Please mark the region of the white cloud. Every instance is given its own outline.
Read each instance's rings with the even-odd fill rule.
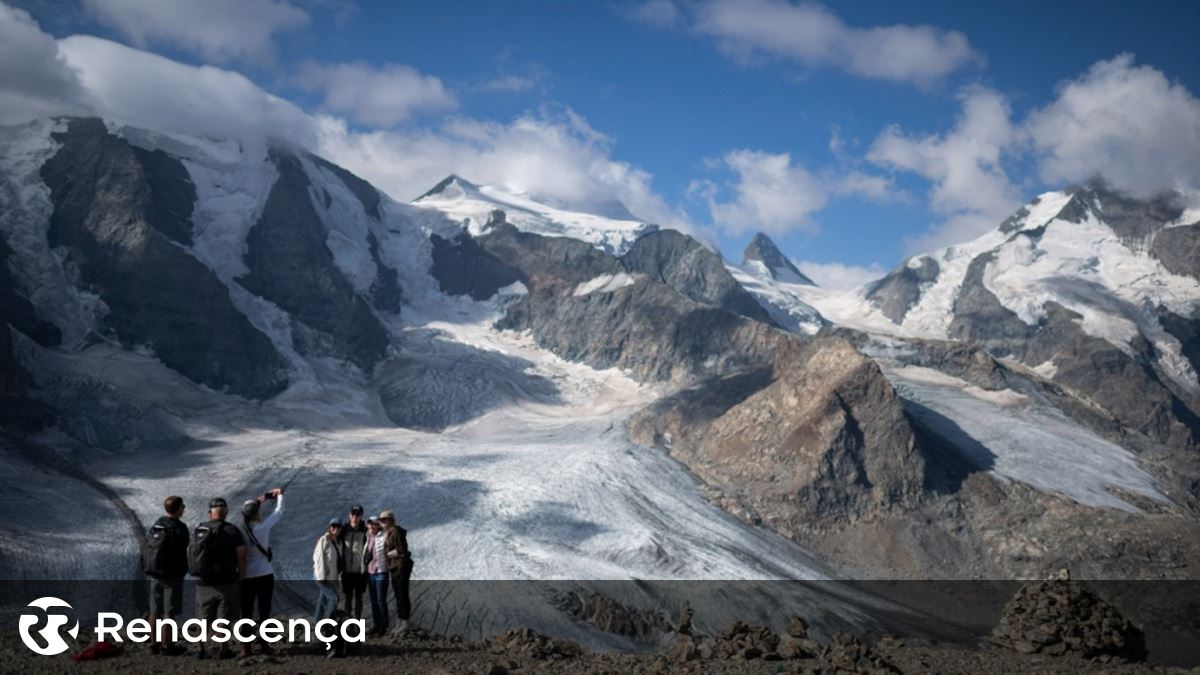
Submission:
[[[1030,115],[1025,126],[1037,154],[1039,171],[1043,180],[1080,182],[1099,174],[1118,187],[1144,197],[1169,189],[1200,187],[1200,101],[1181,84],[1170,82],[1163,73],[1149,66],[1135,66],[1132,55],[1124,54],[1108,61],[1097,62],[1083,76],[1060,85],[1055,101]]]
[[[763,57],[783,59],[811,68],[837,68],[859,77],[920,85],[928,85],[980,59],[962,33],[923,25],[849,26],[824,5],[807,1],[795,3],[788,0],[707,0],[681,6],[667,0],[652,0],[636,6],[626,13],[642,23],[667,26],[682,22],[679,15],[686,11],[690,14],[689,25],[694,32],[713,38],[724,53],[745,63]]]
[[[994,227],[1022,202],[1002,163],[1002,157],[1019,141],[1019,131],[1014,127],[1007,102],[997,92],[977,87],[965,89],[959,96],[963,109],[955,126],[942,135],[909,136],[896,126],[888,128],[875,139],[867,154],[868,160],[876,164],[919,174],[931,182],[930,206],[947,218],[909,245],[916,251],[968,240]]]
[[[309,149],[357,173],[400,201],[411,199],[450,173],[460,173],[469,179],[534,193],[537,197],[582,209],[606,210],[618,200],[637,216],[671,227],[689,228],[686,217],[654,191],[650,173],[612,157],[613,141],[568,108],[546,109],[503,123],[453,116],[436,125],[423,125],[401,130],[355,131],[346,119],[331,115],[311,115],[292,103],[268,93],[237,72],[210,66],[191,66],[100,38],[76,36],[58,41],[58,47],[70,67],[77,71],[87,97],[95,102],[96,113],[113,120],[157,130],[234,137],[253,144],[276,137]]]
[[[713,164],[732,172],[736,176],[729,188],[732,193],[732,200],[721,200],[716,185],[709,181],[695,181],[690,190],[706,202],[712,219],[717,226],[734,235],[750,230],[760,230],[770,234],[778,234],[797,229],[815,231],[816,225],[811,219],[812,214],[822,209],[828,202],[829,190],[821,181],[802,166],[794,165],[789,153],[774,154],[740,148],[727,153]]]
[[[52,37],[42,32],[35,20],[25,11],[0,3],[0,123],[6,124],[24,121],[43,115],[64,114],[78,114],[86,111],[85,93],[75,73],[68,67]]]
[[[671,207],[653,190],[650,173],[612,158],[612,140],[591,128],[584,119],[569,109],[545,109],[536,114],[523,115],[506,124],[459,117],[435,128],[355,133],[337,118],[322,117],[321,154],[366,178],[398,199],[407,200],[419,195],[448,174],[457,173],[474,182],[493,184],[577,209],[605,211],[617,200],[639,217],[667,226],[688,228],[686,217]]]
[[[793,162],[790,153],[776,154],[747,149],[738,149],[727,153],[719,159],[708,161],[710,167],[730,172],[734,179],[723,187],[731,194],[727,200],[722,198],[722,187],[712,180],[696,180],[689,186],[689,193],[704,202],[715,225],[733,235],[752,230],[760,230],[769,234],[779,234],[795,230],[804,230],[815,233],[818,225],[812,220],[812,215],[824,208],[833,197],[860,197],[875,201],[901,198],[890,179],[853,170],[826,171],[814,173]]]
[[[966,241],[995,227],[1031,195],[1020,193],[1002,166],[1005,159],[1033,160],[1046,187],[1082,182],[1099,175],[1116,189],[1144,198],[1172,189],[1187,191],[1200,187],[1200,99],[1150,66],[1136,66],[1128,54],[1094,64],[1084,74],[1059,86],[1052,101],[1014,122],[1007,101],[998,92],[976,87],[960,92],[962,111],[955,127],[940,135],[910,135],[893,126],[877,136],[866,157],[875,164],[915,173],[930,181],[930,206],[945,218],[908,244],[913,252]]]
[[[263,90],[239,73],[210,66],[191,66],[107,40],[88,36],[74,36],[58,41],[59,49],[69,64],[78,74],[96,113],[106,118],[152,129],[204,135],[227,136],[253,141],[276,137],[304,146],[316,143],[318,128],[312,119],[297,106]]]
[[[272,51],[272,40],[276,34],[302,28],[309,23],[309,15],[301,9],[283,0],[84,0],[84,5],[101,21],[115,28],[136,46],[143,47],[153,43],[173,46],[194,52],[209,60],[221,62],[237,59],[260,60],[270,59]]]
[[[326,65],[309,62],[302,67],[297,81],[302,87],[324,93],[324,107],[328,110],[345,114],[356,122],[377,127],[388,127],[403,121],[416,112],[453,109],[458,103],[437,77],[426,75],[407,65],[388,63],[378,67],[362,62]]]
[[[837,290],[845,290],[857,288],[868,282],[878,279],[886,274],[886,270],[876,262],[866,266],[845,265],[840,263],[818,263],[810,261],[795,261],[797,268],[820,287]]]

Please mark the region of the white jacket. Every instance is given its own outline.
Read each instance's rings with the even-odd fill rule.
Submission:
[[[335,582],[340,578],[338,561],[341,556],[341,544],[336,540],[331,540],[323,533],[316,543],[313,555],[313,566],[314,580]]]

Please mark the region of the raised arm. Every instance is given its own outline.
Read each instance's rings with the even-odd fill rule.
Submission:
[[[262,527],[269,529],[273,527],[278,521],[282,513],[284,507],[283,502],[283,489],[277,488],[272,492],[275,492],[275,506],[271,514],[265,517],[262,523]]]

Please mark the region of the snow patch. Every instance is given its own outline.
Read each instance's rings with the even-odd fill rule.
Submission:
[[[375,228],[372,220],[355,194],[348,188],[343,180],[327,168],[318,164],[306,155],[299,155],[303,168],[311,183],[310,196],[314,207],[327,231],[326,244],[333,256],[335,264],[358,294],[367,296],[378,275],[378,270],[370,253],[368,236]]]
[[[66,131],[65,122],[42,119],[20,125],[0,126],[0,229],[13,252],[8,261],[9,269],[22,292],[38,309],[40,314],[62,332],[64,346],[78,346],[95,328],[108,309],[97,295],[80,290],[73,282],[79,275],[65,259],[64,251],[51,249],[48,240],[48,229],[53,208],[49,189],[41,179],[40,168],[58,151],[58,144],[51,139],[51,133]]]
[[[765,265],[759,261],[751,260],[743,268],[726,262],[726,268],[738,283],[750,293],[768,313],[773,320],[788,331],[810,335],[817,333],[825,322],[820,312],[802,299],[800,294],[815,287],[810,284],[786,281],[782,276],[778,279],[772,278]],[[795,275],[788,272],[789,277],[796,279]]]
[[[1006,396],[999,400],[973,391],[966,382],[940,373],[931,376],[924,368],[901,367],[881,362],[883,371],[901,396],[922,406],[911,411],[923,423],[951,438],[967,434],[979,446],[960,448],[968,458],[1000,477],[1021,482],[1043,491],[1062,494],[1084,505],[1134,511],[1138,509],[1117,496],[1110,488],[1117,488],[1160,502],[1168,502],[1151,477],[1138,464],[1132,453],[1070,420],[1050,404],[1026,397],[1019,400]]]
[[[576,286],[572,296],[579,297],[597,292],[606,293],[615,291],[621,288],[633,285],[641,275],[620,272],[613,274],[602,274]]]

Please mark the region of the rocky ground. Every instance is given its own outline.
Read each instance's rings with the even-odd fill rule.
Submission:
[[[510,673],[947,673],[1189,673],[1185,670],[1142,663],[1101,663],[1075,656],[1026,655],[996,647],[969,649],[932,646],[908,646],[886,639],[869,648],[850,635],[828,645],[816,656],[787,660],[748,658],[742,652],[681,662],[667,654],[616,654],[584,653],[576,647],[533,636],[519,635],[486,643],[467,642],[416,634],[396,639],[375,638],[346,658],[328,659],[314,647],[290,647],[277,650],[273,656],[259,655],[225,661],[196,659],[192,656],[153,656],[145,646],[132,646],[122,655],[92,662],[74,663],[67,657],[39,657],[28,651],[10,633],[0,644],[4,672],[37,673],[159,673],[169,670],[179,673],[337,673],[358,672],[499,674]]]
[[[598,653],[573,643],[525,629],[511,629],[482,642],[434,635],[417,628],[398,636],[375,637],[335,659],[319,645],[279,645],[274,652],[230,659],[196,659],[194,655],[154,656],[146,645],[130,645],[119,655],[74,664],[70,656],[38,657],[21,645],[12,633],[0,634],[0,655],[6,672],[36,673],[75,670],[82,672],[159,673],[168,668],[179,672],[200,673],[236,671],[274,673],[404,672],[501,674],[506,673],[993,673],[1200,673],[1195,654],[1183,660],[1191,669],[1161,665],[1146,648],[1145,635],[1113,606],[1064,574],[1056,579],[1026,584],[1007,602],[991,635],[975,647],[918,644],[890,636],[862,636],[839,632],[827,641],[813,639],[805,620],[791,616],[781,633],[739,620],[708,636],[696,632],[689,608],[664,635],[659,648],[640,653]]]

